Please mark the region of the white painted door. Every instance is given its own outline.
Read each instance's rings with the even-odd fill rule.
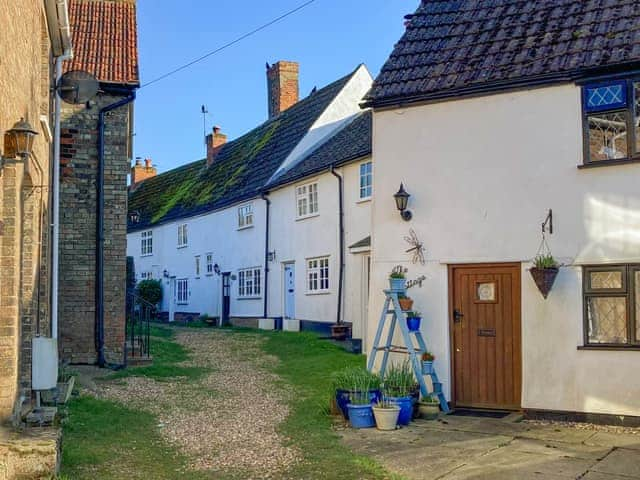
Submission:
[[[174,322],[175,318],[176,303],[177,299],[176,297],[177,293],[176,288],[176,277],[172,277],[170,280],[170,284],[169,307],[169,315],[168,322]]]
[[[286,318],[295,319],[295,265],[291,263],[289,264],[285,264],[284,269],[284,286],[285,290],[284,309],[284,317]]]

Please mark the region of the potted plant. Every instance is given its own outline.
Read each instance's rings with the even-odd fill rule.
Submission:
[[[413,413],[413,405],[414,399],[412,395],[415,388],[415,381],[410,362],[406,359],[404,362],[391,365],[386,372],[383,381],[383,391],[390,403],[400,407],[400,411],[398,419],[398,424],[403,425],[408,425],[411,420]]]
[[[352,397],[359,392],[353,389],[356,384],[360,388],[366,384],[370,403],[377,403],[381,398],[381,379],[377,374],[370,372],[366,369],[361,367],[349,367],[337,372],[333,376],[333,385],[335,400],[338,408],[345,419],[348,419],[348,404],[352,402]]]
[[[424,419],[431,420],[436,420],[440,411],[439,400],[432,396],[428,396],[422,399],[419,403],[419,407],[420,417]]]
[[[385,431],[395,430],[397,425],[400,408],[398,405],[392,403],[383,395],[381,400],[372,407],[377,429]]]
[[[405,287],[406,283],[406,277],[407,269],[400,266],[396,266],[389,275],[390,289],[394,291],[403,292],[407,289]]]
[[[348,410],[348,417],[352,428],[370,428],[375,426],[375,420],[373,415],[372,402],[369,392],[369,383],[363,383],[362,385],[353,385],[353,391],[350,397],[350,402],[347,406]]]
[[[403,311],[411,311],[413,306],[414,301],[403,293],[399,293],[401,294],[398,294],[398,298],[400,306]]]
[[[422,354],[422,371],[423,375],[431,375],[434,371],[433,367],[433,363],[435,359],[435,357],[432,353],[427,351]]]
[[[548,254],[540,254],[535,257],[534,262],[534,266],[529,270],[538,288],[545,299],[546,299],[554,283],[559,271],[559,264],[549,252]]]
[[[407,319],[407,326],[409,331],[419,331],[422,318],[420,311],[411,311],[406,313]]]

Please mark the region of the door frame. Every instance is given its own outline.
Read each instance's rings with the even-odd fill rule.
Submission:
[[[451,376],[450,381],[450,402],[454,407],[456,404],[455,373],[455,353],[454,322],[453,313],[455,308],[454,301],[454,271],[457,269],[475,269],[509,267],[515,268],[518,273],[516,278],[519,303],[520,337],[519,341],[520,345],[519,351],[520,355],[520,382],[521,380],[520,404],[519,408],[522,408],[522,392],[523,384],[522,337],[522,262],[491,262],[487,263],[473,263],[447,264],[448,278],[448,313],[449,335],[450,367]]]
[[[282,264],[282,276],[281,274],[282,282],[282,318],[285,319],[290,318],[286,316],[287,310],[287,280],[286,275],[287,267],[293,268],[294,276],[294,296],[293,300],[294,304],[294,314],[295,316],[296,304],[296,283],[297,279],[296,276],[295,261],[283,261]]]

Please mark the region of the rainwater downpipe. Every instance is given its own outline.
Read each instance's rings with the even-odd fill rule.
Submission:
[[[265,237],[264,268],[264,294],[263,317],[265,320],[268,316],[268,288],[269,266],[269,242],[270,220],[270,210],[271,202],[268,196],[268,192],[263,192],[261,195],[262,200],[266,201],[266,209],[265,220],[266,224],[265,229]]]
[[[52,192],[52,242],[51,299],[51,338],[58,339],[58,323],[59,315],[58,311],[59,287],[59,222],[60,200],[60,152],[61,122],[61,98],[55,86],[62,75],[62,63],[73,58],[73,53],[70,38],[71,38],[67,4],[66,0],[62,0],[56,3],[56,8],[61,24],[60,29],[63,37],[64,49],[63,53],[55,59],[54,109],[53,159]]]
[[[338,291],[337,309],[336,320],[336,324],[341,325],[342,323],[342,297],[344,277],[345,256],[344,245],[344,210],[343,187],[343,177],[335,171],[334,164],[330,168],[330,173],[338,179],[339,217],[339,251],[340,263],[339,268]]]
[[[97,198],[96,221],[96,249],[95,292],[96,314],[95,324],[96,344],[98,356],[98,366],[102,367],[106,366],[104,347],[105,343],[104,326],[104,212],[104,184],[105,150],[105,117],[107,113],[133,102],[136,97],[135,90],[110,88],[108,93],[125,93],[126,97],[101,109],[99,113],[98,128],[98,163],[96,183]]]

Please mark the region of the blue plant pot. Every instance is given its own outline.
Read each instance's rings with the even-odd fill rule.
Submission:
[[[421,319],[423,318],[419,317],[407,317],[407,326],[409,331],[419,331],[420,329]]]
[[[400,278],[389,278],[390,288],[391,290],[399,292],[402,292],[406,290],[406,279]]]
[[[389,403],[397,405],[400,407],[400,413],[398,419],[398,425],[408,425],[412,419],[413,413],[413,399],[410,395],[406,397],[388,397]]]
[[[434,372],[433,361],[423,361],[422,364],[422,371],[423,375],[429,375],[433,373]]]
[[[345,419],[347,420],[349,419],[348,412],[348,405],[351,401],[351,395],[356,392],[349,390],[337,389],[336,394],[336,402]],[[373,405],[377,403],[382,399],[382,395],[380,390],[369,390],[369,397]]]
[[[375,421],[371,404],[365,405],[358,405],[348,404],[348,415],[350,423],[353,428],[370,428],[375,426]]]

